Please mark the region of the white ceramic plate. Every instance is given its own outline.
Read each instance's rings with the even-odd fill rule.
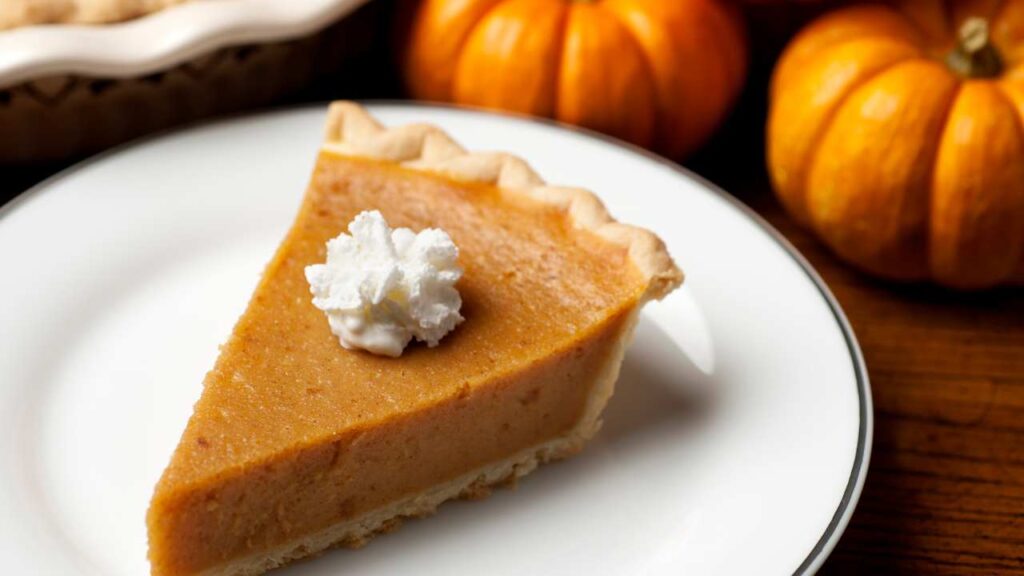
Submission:
[[[388,124],[427,121],[443,126],[470,148],[510,150],[529,159],[546,180],[593,188],[620,219],[657,230],[687,273],[685,288],[646,310],[599,437],[579,457],[542,468],[519,485],[482,502],[445,504],[435,517],[414,522],[358,551],[338,551],[282,571],[280,575],[377,574],[677,574],[781,575],[814,573],[836,542],[859,496],[871,443],[871,398],[859,349],[840,308],[808,264],[764,222],[713,186],[665,161],[587,134],[533,121],[445,108],[379,104],[372,109]],[[320,140],[323,106],[234,119],[146,140],[71,169],[20,197],[2,211],[0,229],[0,423],[0,553],[10,574],[130,576],[148,573],[144,515],[151,492],[199,395],[203,378],[297,208]]]
[[[278,41],[302,36],[319,29],[363,4],[367,0],[192,0],[145,17],[122,23],[98,26],[80,25],[50,25],[25,27],[0,32],[0,88],[47,76],[69,74],[106,78],[119,78],[142,75],[165,69],[227,46]]]

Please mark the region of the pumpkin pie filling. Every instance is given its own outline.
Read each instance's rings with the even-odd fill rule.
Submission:
[[[337,544],[353,546],[395,525],[402,517],[426,514],[447,498],[485,494],[488,486],[524,475],[539,463],[573,453],[597,430],[599,413],[609,395],[640,305],[652,296],[652,277],[631,255],[632,245],[613,242],[567,217],[565,207],[492,184],[459,180],[386,160],[339,154],[322,150],[301,209],[204,384],[204,390],[168,468],[158,484],[148,515],[152,572],[156,575],[207,574],[255,574]],[[362,210],[379,210],[394,227],[443,228],[459,246],[464,275],[458,284],[465,320],[435,348],[413,343],[396,359],[341,348],[320,311],[313,307],[303,269],[324,259],[325,244]],[[681,279],[670,260],[659,291],[667,292]]]

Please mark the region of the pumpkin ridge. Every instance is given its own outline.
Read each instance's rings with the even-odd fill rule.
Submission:
[[[480,3],[486,5],[480,17],[471,21],[451,51],[452,59],[450,77],[436,82],[430,80],[424,81],[421,74],[408,74],[403,79],[403,83],[413,96],[420,99],[438,100],[449,100],[453,97],[458,63],[473,32],[480,22],[485,18],[498,6],[508,0],[485,0]],[[435,2],[428,0],[417,2],[414,12],[409,17],[409,21],[404,30],[405,36],[401,41],[401,63],[406,70],[418,70],[428,66],[432,77],[442,76],[433,65],[437,53],[419,49],[418,45],[423,42],[429,28],[424,22],[425,19],[432,26],[438,18],[432,14],[438,10]],[[451,33],[452,26],[450,15],[445,24],[445,29]],[[431,56],[425,57],[425,53]]]
[[[702,3],[704,13],[708,18],[706,25],[714,31],[711,36],[718,52],[724,54],[733,51],[729,43],[737,43],[742,45],[742,49],[731,55],[739,58],[725,58],[726,65],[724,74],[727,82],[733,84],[739,84],[741,88],[733,95],[733,99],[738,98],[744,83],[747,66],[747,60],[744,56],[748,48],[748,44],[746,36],[742,34],[734,34],[738,29],[746,30],[746,21],[736,5],[730,2],[711,1]]]
[[[1022,97],[1019,102],[1008,90],[1005,82],[996,82],[994,90],[1010,107],[1016,111],[1014,115],[1017,131],[1023,141],[1024,139],[1024,90],[1021,91]],[[1010,271],[1007,279],[1014,279],[1015,274],[1020,274],[1024,269],[1024,235],[1018,239],[1018,259],[1015,270]],[[1024,276],[1015,280],[1019,283],[1024,283]],[[1001,5],[1006,6],[1006,1],[1004,0]]]
[[[866,34],[862,36],[853,37],[842,39],[830,44],[821,50],[820,54],[825,54],[827,51],[856,42],[869,41],[881,41],[904,44],[910,46],[923,55],[923,50],[921,46],[906,39],[895,37],[881,33],[875,34]]]
[[[573,1],[565,7],[559,33],[561,40],[558,44],[556,57],[557,66],[555,70],[554,77],[552,84],[553,94],[553,103],[552,116],[557,120],[562,121],[558,113],[561,106],[561,87],[563,83],[563,77],[565,65],[565,60],[566,46],[568,42],[567,35],[573,11],[575,7]]]
[[[615,8],[605,5],[601,7],[624,29],[629,40],[638,48],[653,89],[654,103],[654,129],[653,140],[656,147],[665,146],[665,140],[661,121],[665,114],[662,104],[663,97],[660,93],[660,85],[655,76],[656,72],[646,45],[641,41],[627,19]]]
[[[905,42],[921,53],[929,38],[924,31],[901,10],[894,6],[882,4],[853,4],[838,8],[817,18],[796,34],[790,41],[777,60],[769,86],[769,96],[773,95],[786,80],[788,75],[799,68],[793,68],[793,59],[799,64],[804,60],[806,49],[803,44],[818,44],[814,57],[828,50],[850,42],[876,38],[881,39]],[[855,34],[842,34],[837,38],[827,32],[831,26],[840,25],[843,19],[849,17],[864,17],[865,12],[875,18],[882,15],[892,23],[894,19],[909,31],[913,37],[908,38],[891,28],[881,29],[857,29]],[[818,35],[822,37],[824,41],[819,41]]]
[[[424,10],[412,14],[415,42],[404,42],[405,65],[400,72],[413,96],[493,109],[544,116],[572,124],[582,124],[629,139],[666,156],[681,157],[708,140],[737,99],[748,64],[748,44],[740,9],[724,0],[521,0],[423,0]]]
[[[809,157],[807,158],[799,188],[801,192],[805,212],[807,211],[806,204],[809,191],[809,180],[814,166],[817,162],[820,146],[829,131],[833,126],[836,116],[856,91],[895,67],[915,59],[911,55],[906,58],[896,60],[882,67],[849,86],[845,92],[837,101],[832,109],[822,121],[812,138]],[[855,40],[851,39],[829,47],[830,50]],[[825,50],[821,54],[826,55]]]
[[[492,12],[475,26],[457,62],[453,95],[455,101],[464,104],[541,116],[553,116],[555,111],[554,85],[559,77],[560,56],[563,52],[564,23],[569,9],[564,1],[545,0],[509,0],[499,3]]]
[[[658,120],[658,94],[651,63],[638,38],[607,4],[576,1],[572,3],[567,18],[568,29],[565,34],[555,116],[564,122],[594,129],[637,145],[650,147],[655,144]],[[618,64],[611,71],[604,62],[617,60]],[[624,113],[613,114],[608,112],[621,107]]]
[[[921,188],[922,212],[927,215],[930,208],[934,177],[936,169],[940,139],[946,128],[953,103],[962,86],[961,82],[955,80],[950,76],[952,87],[946,101],[936,101],[934,109],[942,112],[936,116],[936,132],[917,149],[923,161],[921,167],[922,177],[918,184]],[[882,253],[874,254],[875,262],[866,261],[852,256],[842,248],[833,244],[826,224],[812,219],[812,228],[833,252],[859,268],[887,278],[908,281],[913,281],[931,278],[927,254],[921,254],[916,266],[903,264],[900,268],[892,268],[889,263],[880,265],[878,258]],[[885,67],[885,71],[874,76],[870,81],[863,83],[855,90],[850,91],[844,104],[837,108],[837,114],[842,114],[850,104],[849,99],[869,89],[871,84],[882,80],[883,76],[902,76],[901,68],[912,67],[928,67],[949,74],[940,64],[926,58],[910,58],[891,66]],[[928,235],[931,223],[925,220],[912,227],[901,227],[893,239],[902,239],[894,244],[899,245],[903,240],[911,242],[923,250],[928,250]],[[893,143],[899,143],[894,134],[888,133],[885,141],[875,143],[876,146],[884,149]],[[830,137],[837,126],[833,121],[825,137]],[[814,150],[815,161],[825,146],[820,146]],[[807,174],[816,172],[814,164]],[[843,241],[848,248],[851,244],[848,239]],[[897,205],[892,208],[898,210],[902,207]]]
[[[1015,118],[1016,120],[1017,132],[1024,141],[1024,107],[1018,105],[1016,100],[1007,92],[1003,83],[998,83],[995,92],[1008,103],[1010,107],[1016,110]],[[1019,253],[1015,271],[1011,270],[1007,278],[1011,280],[1018,271],[1024,270],[1024,235],[1018,240],[1018,249]],[[1024,279],[1020,279],[1019,282],[1024,282]],[[1005,6],[1005,0],[1001,3]]]
[[[728,2],[705,2],[705,13],[709,19],[708,26],[712,28],[715,32],[712,37],[717,46],[717,52],[724,54],[731,51],[730,43],[739,43],[743,48],[732,56],[739,56],[734,60],[730,58],[725,58],[727,65],[724,72],[726,83],[739,86],[733,92],[726,112],[718,121],[719,125],[728,118],[728,113],[739,98],[746,84],[745,80],[747,69],[749,64],[746,56],[749,46],[745,33],[739,34],[734,34],[738,29],[746,32],[747,26],[746,21],[735,4]]]
[[[942,129],[935,141],[931,152],[928,156],[931,160],[931,165],[928,170],[928,176],[926,184],[926,212],[929,216],[925,221],[925,236],[926,240],[925,257],[927,276],[931,278],[935,276],[932,266],[932,252],[931,241],[934,223],[931,217],[935,202],[936,187],[935,185],[940,149],[945,133],[949,128],[950,120],[955,104],[961,93],[964,83],[963,81],[958,81],[956,87],[953,91],[949,100],[946,104],[945,110],[941,125]]]
[[[476,29],[499,7],[509,0],[495,0],[487,9],[483,11],[473,24],[468,28],[467,32],[460,40],[457,48],[455,52],[456,58],[454,65],[455,72],[450,80],[450,84],[448,88],[449,99],[454,95],[456,79],[458,75],[459,65],[464,54],[465,48]]]
[[[861,36],[845,38],[829,44],[821,49],[814,58],[820,58],[831,51],[848,45],[852,43],[869,41],[882,42],[888,42],[896,44],[903,44],[913,49],[921,57],[926,56],[923,47],[918,43],[910,41],[906,39],[880,33],[874,33]],[[781,91],[781,87],[775,88],[779,65],[786,56],[785,51],[779,58],[776,64],[776,68],[769,81],[769,104],[775,97],[775,93]]]
[[[473,34],[483,21],[509,0],[496,0],[493,4],[488,6],[480,15],[466,33],[459,42],[459,46],[456,50],[457,57],[456,60],[456,74],[452,76],[452,84],[449,88],[449,94],[455,94],[455,81],[459,68],[459,60],[461,60],[463,52],[466,51],[466,45],[473,36]]]
[[[1021,81],[1022,86],[1019,99],[1013,92],[1017,92],[1017,89],[1012,87],[1013,82],[1012,79],[1003,79],[995,83],[1001,97],[1005,98],[1007,101],[1016,112],[1015,117],[1018,128],[1024,135],[1024,80]]]
[[[1018,233],[999,237],[999,251],[1008,257],[1004,260],[999,258],[1001,266],[997,266],[995,275],[992,267],[981,268],[990,274],[974,274],[978,269],[974,266],[968,266],[965,274],[950,276],[935,262],[929,262],[935,280],[956,288],[973,288],[989,286],[999,283],[1012,281],[1020,270],[1024,270],[1024,234]],[[962,88],[971,87],[975,89],[985,88],[984,94],[991,96],[998,103],[995,107],[1008,107],[1015,118],[1010,127],[1018,144],[1024,144],[1024,123],[1021,119],[1019,104],[1011,94],[999,83],[963,83]],[[1008,189],[1018,192],[1010,194],[1017,197],[1018,216],[1024,215],[1018,208],[1024,208],[1024,195],[1020,195],[1020,180],[1012,179],[1016,185]],[[991,221],[993,211],[989,209],[988,214],[983,214],[972,220],[973,223]],[[973,112],[979,108],[967,106],[955,100],[951,109],[964,108]],[[985,196],[992,194],[989,188],[980,188]],[[934,215],[929,221],[933,223],[938,223]],[[1024,232],[1024,226],[1019,226],[1019,232]],[[936,255],[935,251],[930,251],[929,256]],[[963,242],[964,235],[957,242]],[[1006,213],[1002,208],[997,212]],[[1020,167],[1015,162],[1010,165]],[[1002,122],[998,122],[1002,126],[1006,125]],[[1008,199],[1002,195],[1003,200]]]
[[[923,47],[918,44],[901,38],[897,38],[886,34],[879,33],[847,38],[831,43],[826,47],[822,48],[815,58],[819,58],[830,51],[857,42],[869,41],[888,42],[903,44],[910,47],[917,53],[919,57],[925,56]],[[769,103],[776,98],[775,93],[783,89],[776,87],[776,74],[773,73],[769,82]],[[779,60],[780,63],[785,54]],[[778,62],[775,69],[778,70]]]

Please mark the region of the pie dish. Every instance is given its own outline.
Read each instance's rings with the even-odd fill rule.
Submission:
[[[329,109],[326,136],[299,212],[204,384],[204,390],[172,459],[156,487],[147,517],[153,575],[254,575],[337,545],[356,546],[397,526],[403,518],[427,515],[446,499],[484,496],[492,486],[513,482],[542,463],[576,453],[597,430],[642,305],[672,291],[683,279],[659,238],[649,231],[614,222],[593,193],[545,185],[525,162],[504,153],[467,153],[439,129],[422,124],[385,129],[357,104],[336,102]],[[393,226],[441,228],[458,244],[464,275],[459,284],[466,321],[436,347],[413,346],[399,358],[384,358],[341,348],[320,312],[311,303],[303,267],[323,260],[325,241],[337,235],[357,213],[379,209]]]
[[[139,17],[157,11],[174,4],[182,3],[187,0],[4,0],[0,5],[0,30],[29,25],[59,23],[82,24],[101,24],[121,21]]]
[[[269,104],[324,77],[337,78],[373,45],[387,11],[364,0],[0,0],[0,133],[0,164],[55,162],[94,153],[133,138],[179,124]]]

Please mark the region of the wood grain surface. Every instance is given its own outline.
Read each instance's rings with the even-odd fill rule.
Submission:
[[[815,265],[845,310],[863,349],[871,382],[875,408],[874,448],[864,492],[848,529],[822,574],[904,574],[981,575],[1024,574],[1024,296],[1010,289],[970,296],[922,286],[893,286],[870,280],[840,264],[804,231],[797,229],[772,200],[762,199],[758,209]]]

